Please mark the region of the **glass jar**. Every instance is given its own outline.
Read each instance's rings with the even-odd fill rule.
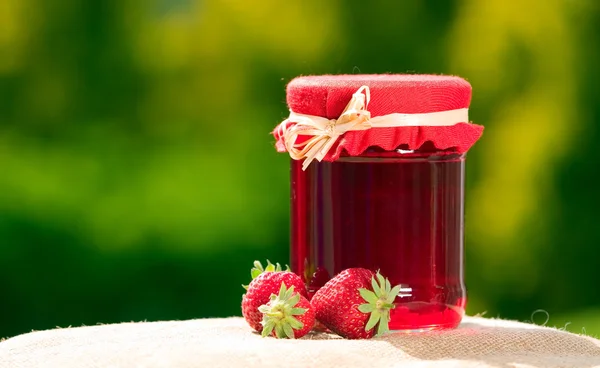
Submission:
[[[396,299],[395,308],[391,310],[390,330],[421,330],[455,328],[464,316],[466,296],[463,274],[464,184],[465,154],[448,154],[444,152],[385,152],[371,149],[359,156],[341,157],[333,162],[313,162],[304,172],[300,160],[291,160],[291,266],[293,271],[304,277],[312,294],[332,276],[347,268],[360,267],[381,271],[393,285],[402,284],[404,293]]]

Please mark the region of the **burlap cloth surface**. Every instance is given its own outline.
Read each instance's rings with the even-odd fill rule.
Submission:
[[[412,334],[396,333],[369,340],[344,340],[332,335],[317,332],[298,340],[279,340],[261,337],[251,331],[242,318],[206,319],[168,322],[130,323],[59,329],[29,333],[0,342],[0,368],[73,367],[89,368],[94,367],[136,368],[173,367],[189,368],[196,367],[378,367],[579,367],[600,367],[600,340],[545,327],[503,320],[466,317],[458,330]]]

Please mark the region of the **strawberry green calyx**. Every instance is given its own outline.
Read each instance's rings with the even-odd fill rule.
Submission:
[[[260,261],[255,260],[253,264],[255,266],[251,270],[251,280],[253,280],[257,277],[264,272],[278,272],[287,271],[287,272],[291,271],[288,265],[286,265],[286,269],[284,271],[279,263],[277,263],[274,265],[267,259],[267,266],[263,267]],[[242,285],[243,288],[247,290],[249,285]]]
[[[257,308],[263,315],[263,320],[261,323],[263,327],[262,334],[263,337],[270,335],[275,331],[276,337],[294,339],[295,337],[294,330],[298,330],[303,328],[304,324],[295,317],[302,315],[307,311],[305,308],[297,308],[296,306],[300,300],[300,295],[294,292],[294,285],[288,289],[282,282],[278,295],[272,294],[270,302]]]
[[[286,269],[284,271],[282,268],[280,264],[279,263],[273,264],[268,260],[267,261],[267,266],[263,268],[263,267],[260,261],[256,260],[253,264],[254,266],[255,267],[251,269],[251,275],[252,279],[256,278],[259,275],[264,272],[273,272],[290,271],[289,266],[286,265]]]
[[[401,290],[401,284],[392,288],[388,279],[384,277],[378,272],[371,280],[373,291],[363,288],[359,289],[360,295],[366,302],[358,307],[359,311],[363,313],[370,313],[369,319],[365,327],[365,331],[369,331],[377,325],[377,336],[381,335],[389,331],[390,310],[395,307],[394,301]]]

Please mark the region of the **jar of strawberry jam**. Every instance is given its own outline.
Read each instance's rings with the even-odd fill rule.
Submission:
[[[468,150],[481,136],[483,127],[468,122],[468,108],[471,97],[471,85],[459,77],[422,75],[341,75],[302,77],[294,79],[287,87],[287,100],[291,113],[274,131],[278,150],[290,152],[291,158],[291,268],[303,277],[312,294],[334,275],[347,268],[362,267],[380,271],[394,285],[401,284],[403,288],[391,311],[390,330],[420,330],[455,328],[464,316],[466,300],[464,277],[464,187],[465,157]]]

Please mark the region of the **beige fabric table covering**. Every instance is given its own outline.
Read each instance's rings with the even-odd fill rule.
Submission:
[[[600,340],[545,327],[503,320],[466,317],[459,328],[451,331],[410,334],[396,333],[369,340],[345,340],[330,334],[314,333],[300,340],[278,340],[271,338],[263,338],[252,332],[242,318],[204,319],[186,321],[131,323],[60,329],[28,333],[0,342],[0,368],[72,367],[85,368],[108,367],[112,368],[223,367],[377,367],[493,367],[497,368],[512,367],[528,368],[533,367],[575,367],[579,368],[600,367]]]

